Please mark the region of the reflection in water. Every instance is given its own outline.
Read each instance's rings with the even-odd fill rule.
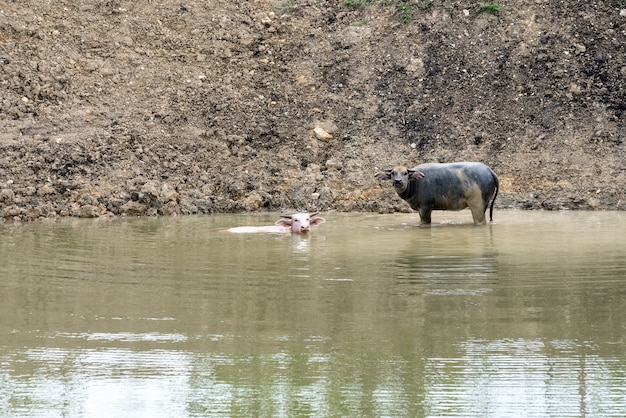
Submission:
[[[142,333],[140,334],[125,332],[119,333],[87,333],[75,334],[59,333],[54,337],[59,338],[71,338],[82,339],[86,341],[124,342],[135,342],[139,341],[156,342],[181,342],[187,340],[187,336],[183,334],[171,334],[149,333]]]
[[[327,354],[286,351],[240,355],[166,350],[138,350],[120,348],[82,349],[39,348],[26,350],[21,356],[21,362],[28,365],[28,372],[6,380],[4,396],[15,415],[30,414],[34,408],[48,414],[54,410],[60,415],[109,416],[131,408],[149,416],[230,415],[326,415],[333,411],[368,411],[377,416],[577,416],[584,415],[621,416],[626,395],[626,378],[619,360],[599,357],[597,347],[578,345],[571,341],[511,340],[470,340],[458,343],[459,357],[429,357],[424,361],[413,354],[371,357],[367,354],[359,365],[345,353]],[[71,399],[70,406],[62,399]]]
[[[413,240],[410,247],[402,252],[396,259],[394,263],[396,267],[399,287],[409,294],[413,292],[416,286],[427,286],[424,288],[418,287],[418,292],[433,295],[480,295],[491,291],[498,280],[497,249],[493,239],[493,231],[491,227],[481,228],[464,225],[447,225],[426,229]]]
[[[419,284],[453,284],[458,283],[466,285],[483,283],[488,284],[494,284],[497,280],[497,267],[495,257],[484,257],[460,255],[422,255],[420,256],[410,256],[403,260],[398,260],[396,264],[398,268],[398,278],[403,281]]]
[[[109,349],[69,350],[58,348],[35,348],[24,352],[20,360],[29,366],[21,377],[9,380],[3,387],[3,402],[15,416],[139,416],[186,416],[186,403],[181,401],[179,388],[187,385],[192,357],[189,353],[182,353],[169,350],[149,351],[137,351],[129,349]]]
[[[231,236],[218,232],[235,224],[266,224],[273,215],[225,216],[103,221],[64,221],[15,227],[0,224],[0,385],[0,416],[520,416],[626,416],[626,302],[624,213],[574,213],[498,212],[498,222],[481,228],[466,224],[467,212],[428,228],[417,226],[417,215],[327,215],[328,222],[306,235]]]
[[[294,271],[293,277],[298,278],[306,279],[310,278],[310,272],[311,268],[310,263],[310,252],[311,250],[309,234],[292,234],[291,238],[292,240],[292,256],[291,261],[286,262],[292,263],[292,267]],[[285,258],[289,261],[289,258]]]
[[[619,416],[623,414],[626,396],[626,377],[623,372],[612,373],[618,361],[614,359],[606,359],[597,355],[597,349],[586,344],[579,345],[572,341],[521,340],[469,341],[460,344],[466,353],[461,358],[430,358],[427,368],[440,371],[439,375],[446,378],[434,380],[430,393],[434,395],[429,409],[433,415],[458,416],[476,415],[491,416],[515,415],[524,416],[577,416],[586,415]],[[611,399],[617,409],[597,409],[598,399]]]
[[[310,249],[310,238],[308,235],[300,234],[292,234],[293,250],[292,250],[298,259],[307,260],[309,259]]]

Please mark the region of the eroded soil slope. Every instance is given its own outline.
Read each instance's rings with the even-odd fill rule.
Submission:
[[[401,163],[410,166],[423,162],[463,160],[485,161],[500,175],[501,191],[497,206],[530,208],[625,209],[626,5],[624,1],[502,1],[497,15],[482,12],[477,1],[414,2],[410,10],[411,19],[407,24],[394,1],[349,7],[344,1],[297,0],[253,1],[92,0],[74,1],[9,0],[0,6],[0,218],[22,220],[61,216],[158,215],[273,210],[408,211],[388,184],[380,184],[373,176],[377,170]]]

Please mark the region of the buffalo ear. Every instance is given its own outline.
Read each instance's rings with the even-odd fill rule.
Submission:
[[[409,176],[410,178],[419,179],[424,177],[425,176],[423,172],[415,170],[409,170]]]
[[[275,222],[275,225],[290,227],[291,226],[291,222],[290,218],[289,220],[284,219],[280,219]]]
[[[311,218],[310,225],[313,226],[318,225],[326,222],[327,221],[323,218],[321,217],[317,217],[312,219]]]
[[[391,179],[391,177],[392,169],[387,169],[385,170],[380,172],[375,175],[375,178],[381,180],[387,180]]]

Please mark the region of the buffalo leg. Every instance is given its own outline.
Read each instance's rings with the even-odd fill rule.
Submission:
[[[431,224],[431,217],[432,209],[428,208],[420,208],[419,211],[420,216],[422,225],[423,224]]]
[[[485,210],[482,205],[474,205],[470,207],[472,214],[474,222],[477,225],[482,225],[486,224],[485,214]]]

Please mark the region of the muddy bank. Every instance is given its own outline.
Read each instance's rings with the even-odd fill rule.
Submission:
[[[626,5],[619,1],[504,1],[497,14],[486,13],[474,2],[436,1],[413,4],[407,24],[403,12],[394,1],[348,7],[345,2],[305,1],[180,1],[159,0],[143,4],[128,0],[39,2],[35,0],[5,3],[0,10],[0,218],[27,221],[43,217],[143,216],[268,210],[409,211],[388,185],[375,181],[373,174],[391,165],[468,160],[487,162],[500,176],[501,190],[496,206],[535,209],[626,209],[626,166],[624,148],[626,93]]]

